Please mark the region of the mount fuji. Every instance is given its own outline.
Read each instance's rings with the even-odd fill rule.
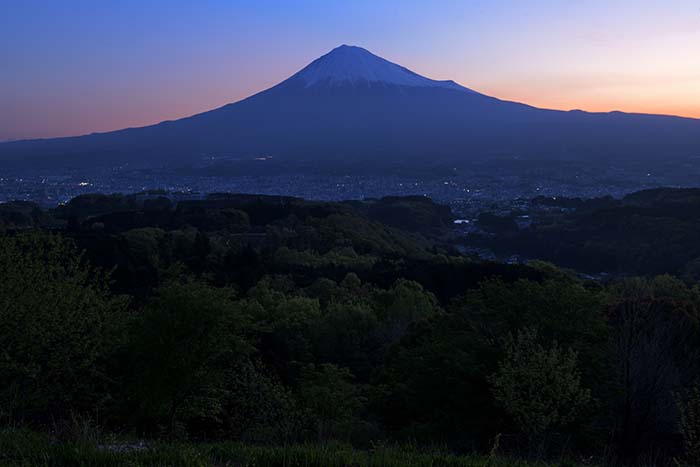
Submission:
[[[250,160],[264,156],[287,162],[329,167],[352,164],[373,167],[407,165],[418,167],[426,164],[452,166],[499,155],[564,160],[634,160],[700,157],[700,120],[658,115],[547,110],[490,97],[450,81],[432,80],[375,55],[362,48],[343,45],[316,60],[280,84],[238,102],[185,118],[149,126],[74,137],[0,143],[0,164],[7,166],[57,167],[62,166],[87,167],[121,165],[152,167],[183,167],[198,164],[207,159]]]
[[[292,83],[299,84],[305,87],[356,87],[360,86],[371,87],[383,87],[398,86],[440,88],[474,92],[457,84],[453,81],[436,81],[417,74],[401,66],[388,61],[371,53],[365,49],[354,46],[342,45],[316,60],[287,80],[288,85]]]

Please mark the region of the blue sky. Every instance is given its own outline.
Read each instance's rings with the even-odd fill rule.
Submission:
[[[452,79],[481,92],[544,107],[570,109],[636,111],[700,116],[700,2],[683,0],[553,1],[546,0],[456,1],[439,0],[333,1],[144,1],[0,0],[0,140],[80,134],[146,124],[184,116],[235,101],[279,82],[315,58],[343,43],[358,45],[433,79]]]

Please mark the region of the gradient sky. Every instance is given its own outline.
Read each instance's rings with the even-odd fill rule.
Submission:
[[[433,79],[451,79],[486,94],[548,108],[661,113],[700,117],[700,0],[479,0],[358,0],[348,1],[314,0],[189,1],[133,0],[0,0],[0,140],[71,135],[137,126],[178,118],[236,101],[283,80],[314,59],[343,43],[357,45]]]

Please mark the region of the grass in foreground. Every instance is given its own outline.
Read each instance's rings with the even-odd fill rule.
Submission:
[[[0,466],[165,466],[198,467],[210,466],[223,467],[488,467],[525,467],[567,465],[575,464],[557,464],[533,463],[498,457],[476,456],[460,456],[438,452],[425,452],[409,446],[382,447],[367,451],[359,450],[342,444],[273,446],[254,446],[231,442],[205,444],[167,443],[156,443],[147,447],[131,448],[128,443],[104,445],[88,441],[74,442],[59,441],[42,434],[23,430],[5,430],[0,433]]]

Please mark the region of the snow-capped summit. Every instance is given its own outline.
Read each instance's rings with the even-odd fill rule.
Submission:
[[[417,74],[408,69],[377,56],[365,49],[357,46],[342,45],[317,59],[291,77],[289,81],[302,84],[306,87],[323,86],[390,86],[433,87],[445,88],[470,92],[474,92],[451,81],[440,81],[427,78]]]
[[[605,162],[677,157],[679,162],[700,151],[700,120],[638,114],[570,112],[540,109],[471,91],[451,81],[437,81],[422,76],[358,47],[341,46],[314,61],[285,81],[245,99],[193,116],[149,126],[69,138],[0,143],[0,166],[31,167],[105,167],[128,164],[132,167],[199,167],[203,160],[225,160],[230,170],[251,170],[250,174],[261,174],[263,170],[331,171],[346,174],[348,170],[379,171],[409,168],[421,170],[467,168],[463,163],[495,156],[504,161],[511,156],[544,160],[599,160]],[[275,169],[269,163],[248,165],[247,161],[261,154],[274,155]]]

